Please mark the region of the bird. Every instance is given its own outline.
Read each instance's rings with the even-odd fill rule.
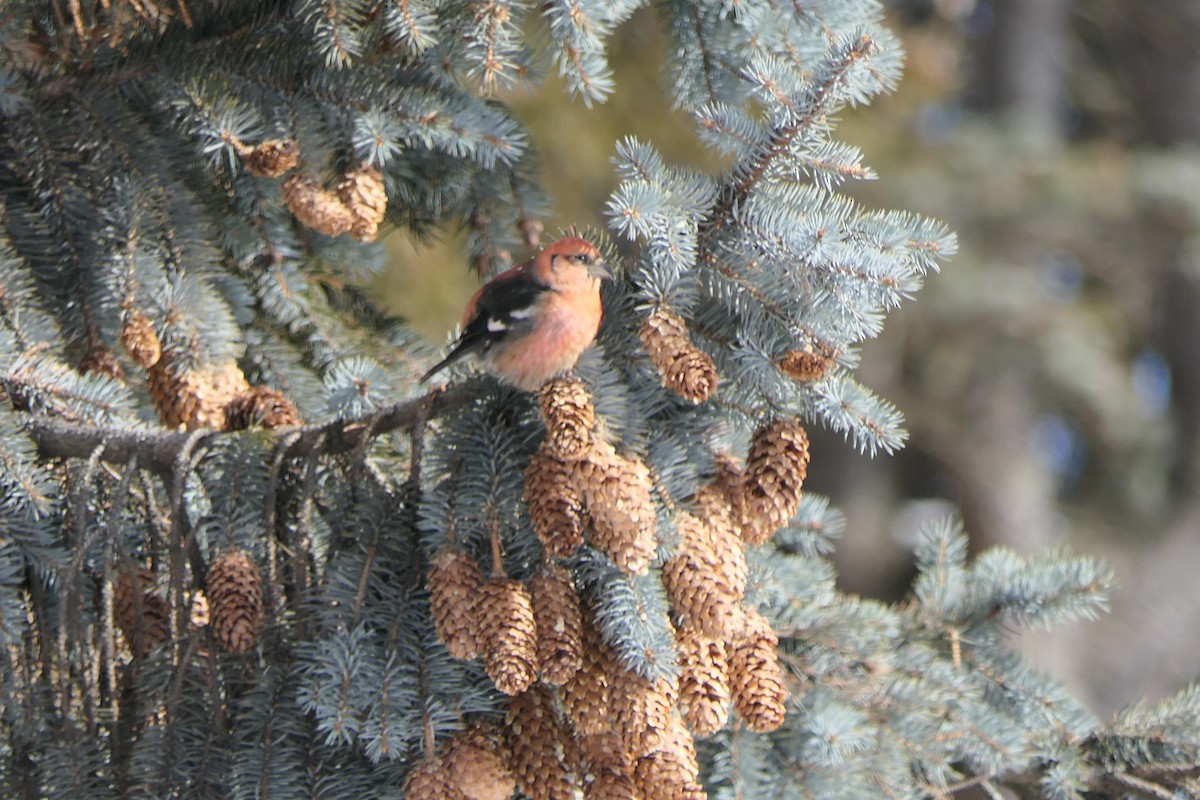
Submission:
[[[462,358],[473,355],[483,369],[505,383],[526,391],[536,391],[551,379],[572,369],[597,335],[602,318],[601,281],[613,277],[596,246],[578,236],[568,236],[552,242],[527,261],[496,276],[477,291],[466,305],[460,334],[448,355],[421,377],[423,382]]]

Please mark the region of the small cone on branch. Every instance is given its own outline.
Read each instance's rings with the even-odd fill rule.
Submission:
[[[251,174],[262,177],[277,177],[281,176],[296,166],[299,160],[299,147],[294,139],[271,139],[263,142],[252,148],[246,149],[242,152],[244,163]]]
[[[257,642],[262,619],[262,581],[258,566],[244,550],[231,549],[216,558],[208,570],[205,587],[210,611],[210,627],[219,645],[228,652],[241,653],[253,647]]]
[[[337,236],[351,229],[357,219],[355,215],[343,202],[336,193],[323,187],[319,181],[311,175],[302,173],[292,173],[283,181],[282,188],[283,201],[296,219],[304,225],[326,236]]]
[[[787,692],[783,684],[783,675],[777,652],[778,639],[767,620],[756,611],[748,610],[746,628],[743,636],[734,642],[729,649],[729,673],[732,696],[736,710],[752,731],[766,732],[775,730],[784,722]]]
[[[155,647],[169,638],[170,626],[168,606],[162,594],[154,589],[154,573],[144,567],[120,568],[113,590],[113,617],[133,655],[138,658],[144,656]]]
[[[559,686],[569,680],[580,667],[582,660],[582,624],[579,600],[567,570],[557,564],[547,563],[529,583],[534,615],[537,626],[537,656],[543,679],[548,684]]]
[[[640,330],[640,337],[646,351],[659,373],[664,386],[690,402],[697,404],[706,401],[717,389],[719,376],[710,356],[695,346],[691,340],[684,320],[673,311],[665,307],[658,307],[643,323]]]
[[[339,184],[337,194],[341,201],[349,210],[354,218],[350,230],[353,237],[361,242],[373,242],[377,237],[379,224],[383,221],[387,207],[387,194],[383,175],[375,168],[365,161],[361,166],[346,173]]]
[[[705,635],[696,629],[684,627],[677,633],[678,661],[680,666],[679,707],[687,723],[697,735],[708,736],[721,729],[728,720],[731,692],[728,673],[728,659],[723,641]]]
[[[130,356],[134,362],[147,369],[155,365],[161,358],[161,344],[152,322],[140,311],[131,305],[125,305],[120,338],[121,345]]]
[[[187,370],[176,370],[168,358],[160,358],[148,371],[148,384],[151,397],[163,423],[170,428],[184,427],[189,430],[206,427],[222,431],[226,423],[225,408],[233,399],[251,388],[237,364],[231,361],[219,366],[207,368],[197,367]]]
[[[123,381],[125,376],[123,368],[113,351],[101,344],[93,345],[82,357],[76,366],[81,373],[103,375],[118,381]]]
[[[629,750],[638,755],[646,751],[647,737],[668,727],[672,710],[678,700],[678,687],[674,679],[667,677],[651,680],[617,664],[617,669],[609,674],[610,690],[610,706],[616,729]]]
[[[536,686],[527,691],[510,699],[507,731],[511,755],[510,764],[519,790],[531,800],[565,800],[574,796],[574,785],[570,765],[573,760],[573,739],[559,719],[551,696],[546,689]]]
[[[225,407],[225,429],[230,431],[243,430],[253,427],[261,427],[270,429],[300,425],[302,420],[297,409],[281,392],[266,386],[251,386],[249,389],[236,395]]]
[[[833,363],[833,358],[828,355],[814,351],[810,348],[787,351],[779,362],[779,370],[797,381],[810,382],[823,378]]]
[[[427,579],[427,585],[430,591],[431,613],[439,639],[444,643],[453,658],[464,660],[474,659],[479,651],[476,631],[475,600],[483,581],[477,561],[466,554],[445,548],[432,559]]]
[[[468,800],[508,800],[516,789],[515,780],[508,766],[509,754],[498,727],[488,724],[470,726],[456,734],[443,758],[444,767],[452,782]]]
[[[455,785],[443,759],[436,756],[424,758],[411,768],[405,779],[403,789],[405,800],[464,800],[465,796]]]
[[[529,507],[532,526],[548,556],[558,559],[570,555],[584,542],[583,513],[583,500],[573,482],[571,471],[567,464],[554,456],[544,446],[533,458],[525,476],[525,499]]]
[[[744,504],[741,525],[743,538],[748,544],[757,545],[767,542],[778,529],[789,521],[799,508],[801,499],[801,488],[805,479],[809,456],[807,435],[798,421],[785,419],[776,422],[756,432],[752,440],[743,484]]]
[[[475,610],[476,634],[487,671],[499,691],[509,695],[517,695],[527,690],[537,677],[537,630],[529,591],[521,582],[500,577],[493,577],[481,586],[476,597]]]
[[[592,446],[593,436],[592,432],[596,421],[594,408],[583,382],[576,379],[561,378],[545,383],[539,395],[541,414],[547,429],[545,443],[550,452],[559,459],[570,461],[586,457]]]
[[[585,614],[583,628],[583,648],[580,668],[563,684],[560,694],[564,710],[575,734],[582,737],[602,734],[611,730],[610,707],[610,685],[609,676],[619,668],[609,646],[604,640],[592,621]]]
[[[572,463],[591,525],[590,530],[592,544],[610,556],[619,569],[628,574],[646,574],[655,555],[657,513],[652,497],[649,469],[637,458],[625,458],[615,453],[609,444],[595,446],[588,459]]]

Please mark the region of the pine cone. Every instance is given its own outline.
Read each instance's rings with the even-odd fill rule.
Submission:
[[[493,725],[475,725],[457,733],[443,759],[446,774],[468,800],[508,800],[516,789],[515,780],[508,766],[509,754],[506,746],[502,745],[499,730]]]
[[[478,643],[476,633],[475,600],[483,581],[477,561],[465,554],[447,549],[438,553],[431,562],[427,582],[430,593],[431,614],[440,640],[445,644],[450,655],[454,658],[465,660],[474,659],[478,653]]]
[[[676,518],[681,540],[676,552],[663,566],[663,584],[675,613],[707,635],[721,639],[728,638],[741,629],[743,618],[742,606],[748,574],[742,543],[727,532],[708,525],[691,514],[680,512]]]
[[[693,781],[698,779],[699,765],[693,736],[679,715],[674,713],[668,719],[665,728],[654,729],[653,734],[645,738],[642,756],[658,753],[665,753],[684,770],[685,774]]]
[[[557,564],[548,563],[543,565],[542,571],[529,582],[534,615],[537,625],[537,659],[545,682],[556,686],[564,684],[579,669],[582,662],[582,622],[578,596],[572,584],[569,572]]]
[[[591,449],[593,440],[592,431],[595,424],[595,411],[584,384],[577,379],[559,378],[545,384],[539,394],[541,412],[547,431],[545,442],[549,452],[559,459],[570,461],[586,457]]]
[[[543,447],[533,458],[525,476],[525,498],[529,507],[532,526],[548,556],[558,558],[571,555],[583,543],[583,501],[574,485],[568,465],[551,454]]]
[[[324,188],[316,178],[310,175],[301,173],[293,173],[284,180],[282,186],[282,195],[284,203],[298,221],[307,227],[327,236],[337,236],[351,229],[357,221],[355,214],[343,203],[336,193]]]
[[[619,665],[609,676],[610,690],[610,705],[616,728],[627,748],[635,755],[641,755],[649,749],[648,741],[652,741],[656,733],[669,727],[672,710],[678,698],[678,688],[674,680],[664,677],[652,681]]]
[[[113,351],[101,344],[93,345],[82,357],[76,366],[81,373],[103,375],[118,381],[123,381],[125,376],[123,368]]]
[[[611,557],[620,570],[628,574],[646,574],[655,555],[657,514],[651,495],[649,471],[640,460],[622,458],[608,444],[595,447],[589,458],[578,462],[572,462],[591,525],[591,543]]]
[[[560,694],[564,710],[576,735],[583,737],[600,734],[611,730],[609,675],[619,669],[610,647],[604,640],[592,621],[585,614],[583,626],[583,647],[580,668],[563,684]]]
[[[210,368],[195,368],[185,371],[175,371],[169,359],[161,358],[147,372],[150,394],[161,419],[165,425],[171,428],[185,427],[189,430],[205,427],[223,430],[225,423],[225,407],[238,395],[251,388],[235,362],[231,361],[221,366]]]
[[[664,386],[690,402],[698,404],[708,399],[717,389],[719,377],[711,357],[693,344],[688,334],[685,321],[667,307],[658,307],[644,322],[640,330],[640,337],[647,353],[659,372]]]
[[[833,358],[825,354],[814,352],[810,349],[794,350],[786,352],[779,362],[779,369],[785,374],[798,381],[805,382],[812,382],[823,378],[833,363]]]
[[[679,705],[684,718],[695,733],[702,736],[710,735],[721,729],[728,720],[731,693],[728,671],[728,660],[724,644],[721,640],[707,636],[694,628],[683,628],[677,632],[678,662],[681,668],[679,694]]]
[[[257,176],[274,178],[281,176],[295,167],[299,160],[299,147],[294,139],[274,139],[262,142],[243,154],[244,163],[250,173]]]
[[[455,785],[443,759],[436,756],[424,758],[410,770],[404,782],[403,793],[405,800],[466,800],[466,796]]]
[[[214,560],[207,574],[205,590],[210,608],[210,625],[218,644],[230,653],[241,653],[253,647],[257,641],[262,620],[262,581],[258,565],[242,550],[230,549]]]
[[[475,604],[476,633],[487,671],[498,689],[505,694],[516,695],[526,691],[536,678],[538,666],[537,653],[537,632],[529,590],[518,581],[501,578],[492,578],[480,587]]]
[[[570,734],[559,721],[552,697],[539,685],[509,700],[509,719],[507,729],[512,756],[511,765],[519,790],[531,800],[567,800],[574,796],[574,784],[570,770],[573,742]]]
[[[113,590],[113,617],[133,655],[140,658],[168,639],[170,634],[169,610],[163,595],[154,589],[154,574],[144,566],[120,569]]]
[[[120,343],[136,364],[148,369],[157,363],[161,356],[161,344],[152,322],[136,308],[131,305],[126,305],[120,335]]]
[[[787,692],[783,684],[783,675],[777,652],[778,639],[767,620],[756,611],[747,610],[746,630],[742,637],[735,641],[729,651],[729,672],[731,692],[736,710],[750,729],[759,732],[769,732],[779,728],[785,717]]]
[[[707,796],[703,789],[689,773],[689,768],[669,752],[655,752],[639,758],[634,770],[634,784],[642,800],[706,800]]]
[[[230,431],[243,430],[251,427],[276,428],[296,426],[302,423],[298,410],[281,392],[266,386],[252,386],[247,390],[236,395],[225,407],[225,429]]]
[[[745,502],[741,524],[743,540],[755,546],[764,543],[794,516],[800,505],[802,484],[805,478],[809,459],[808,440],[803,427],[795,420],[780,420],[756,432],[752,440],[743,487]]]
[[[350,233],[359,241],[365,243],[375,241],[378,233],[378,226],[383,221],[387,207],[387,197],[384,177],[380,172],[365,161],[360,167],[345,174],[338,186],[338,196],[354,217]]]
[[[619,772],[608,769],[596,769],[588,773],[585,777],[585,785],[583,797],[587,800],[642,800],[634,785],[632,775],[628,772]]]

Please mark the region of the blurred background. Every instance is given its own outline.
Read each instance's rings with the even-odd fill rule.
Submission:
[[[1022,637],[1019,644],[1036,664],[1062,680],[1101,717],[1139,697],[1157,699],[1200,675],[1200,0],[891,0],[887,11],[909,54],[905,79],[893,95],[842,115],[838,137],[859,146],[881,180],[847,187],[846,191],[870,207],[902,209],[943,219],[958,233],[961,253],[889,322],[881,339],[866,345],[860,379],[904,410],[911,438],[904,452],[867,459],[827,432],[815,431],[808,487],[831,497],[848,515],[836,558],[844,590],[891,601],[904,595],[911,578],[911,543],[923,521],[960,512],[976,549],[1002,544],[1024,553],[1059,545],[1107,559],[1119,576],[1111,614],[1100,620]],[[653,141],[669,159],[718,172],[724,165],[698,145],[687,117],[673,112],[661,93],[663,44],[654,10],[644,9],[618,31],[611,48],[617,91],[607,104],[588,109],[555,86],[503,97],[531,128],[556,215],[545,220],[548,233],[571,224],[604,226],[603,207],[616,182],[609,161],[616,141],[629,134]],[[467,267],[462,240],[449,231],[436,241],[391,235],[389,267],[372,284],[385,304],[441,346],[477,282]]]

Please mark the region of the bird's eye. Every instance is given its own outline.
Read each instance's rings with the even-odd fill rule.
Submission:
[[[592,264],[593,260],[592,256],[587,254],[581,254],[576,257],[578,261],[582,264],[586,266],[590,266]]]

